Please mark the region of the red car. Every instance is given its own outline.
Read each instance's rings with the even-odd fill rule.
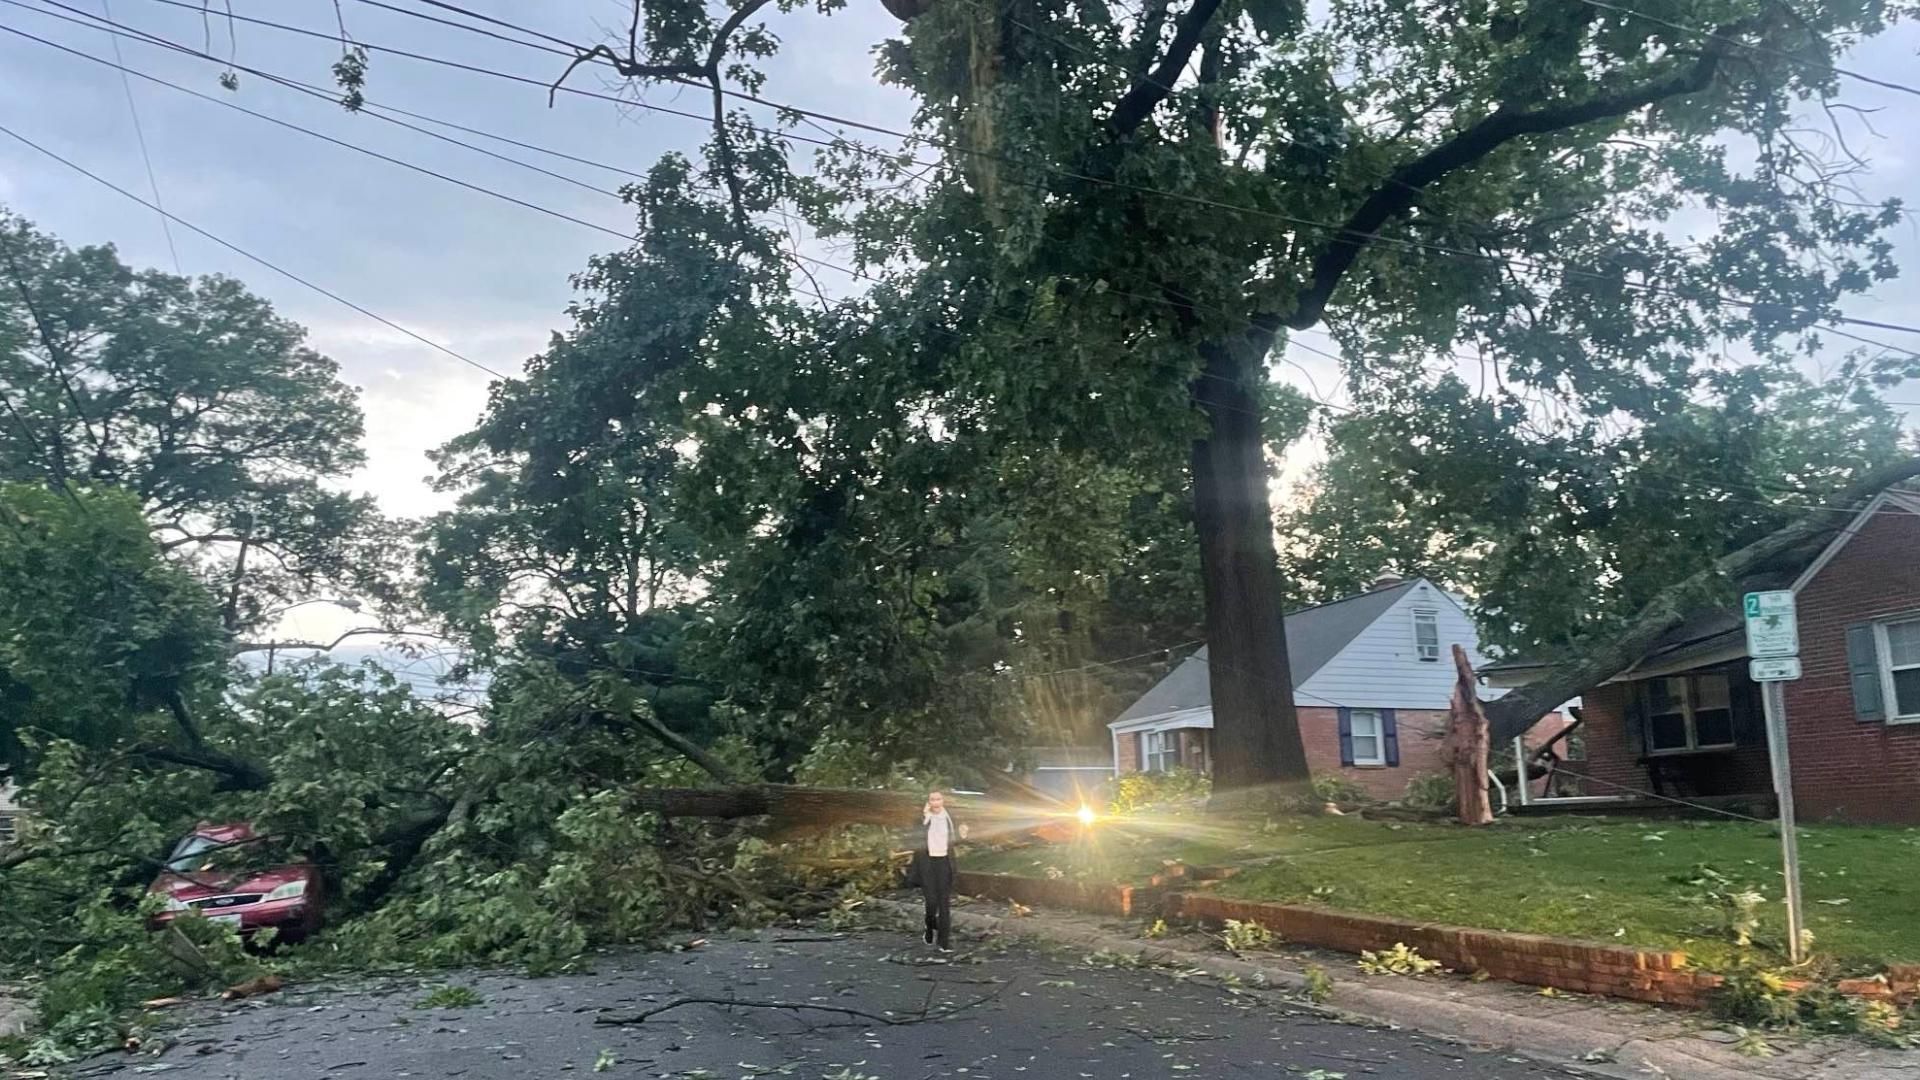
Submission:
[[[322,876],[313,864],[304,860],[261,868],[247,864],[258,857],[261,840],[248,823],[217,825],[203,823],[178,843],[149,891],[166,897],[166,908],[153,917],[156,928],[188,914],[232,924],[242,935],[273,926],[280,940],[299,940],[320,927],[323,892]]]

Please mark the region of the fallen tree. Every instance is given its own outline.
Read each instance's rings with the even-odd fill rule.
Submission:
[[[1896,462],[1862,476],[1829,506],[1813,508],[1784,528],[1718,558],[1703,569],[1665,588],[1616,634],[1577,641],[1567,658],[1546,669],[1538,678],[1485,705],[1494,744],[1508,742],[1530,729],[1542,716],[1632,666],[1668,631],[1681,623],[1689,612],[1703,603],[1724,598],[1728,585],[1764,567],[1769,561],[1846,527],[1853,514],[1887,488],[1920,475],[1920,457]]]

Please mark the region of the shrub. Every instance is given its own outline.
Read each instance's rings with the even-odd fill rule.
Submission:
[[[1410,780],[1401,799],[1406,805],[1425,809],[1448,810],[1453,808],[1456,802],[1455,781],[1451,775],[1444,773],[1422,773]]]
[[[1338,774],[1327,773],[1313,776],[1312,789],[1314,797],[1319,803],[1349,804],[1370,801],[1370,797],[1361,786],[1349,779]]]
[[[1162,772],[1137,772],[1125,774],[1113,783],[1113,795],[1110,809],[1112,813],[1123,814],[1176,803],[1195,803],[1208,797],[1211,792],[1211,779],[1204,774],[1184,768],[1176,768]]]

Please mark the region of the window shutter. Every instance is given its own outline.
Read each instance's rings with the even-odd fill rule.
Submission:
[[[1343,766],[1352,766],[1354,762],[1354,755],[1351,716],[1351,710],[1347,707],[1338,707],[1337,712],[1340,761]]]
[[[1647,752],[1648,742],[1647,732],[1648,712],[1646,691],[1643,684],[1635,682],[1620,684],[1625,706],[1625,728],[1630,745],[1636,757],[1644,756]]]
[[[1731,707],[1735,740],[1738,745],[1763,747],[1767,746],[1761,685],[1736,676],[1731,683]]]
[[[1856,721],[1862,722],[1878,722],[1884,720],[1885,714],[1882,698],[1882,687],[1875,627],[1870,623],[1858,623],[1848,627],[1845,633],[1848,663]]]
[[[1400,765],[1396,715],[1393,709],[1388,708],[1380,711],[1385,764],[1390,767],[1396,767]]]

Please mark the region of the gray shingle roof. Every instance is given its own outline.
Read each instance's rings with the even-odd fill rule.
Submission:
[[[1298,688],[1422,579],[1412,579],[1389,587],[1290,613],[1283,620],[1294,688]],[[1120,715],[1114,723],[1211,706],[1208,647],[1202,646]]]

